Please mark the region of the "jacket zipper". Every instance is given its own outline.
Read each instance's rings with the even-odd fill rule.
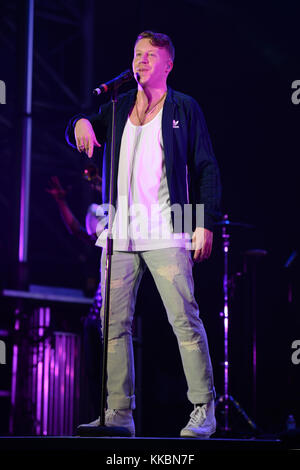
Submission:
[[[186,184],[187,200],[188,205],[189,203],[189,193],[188,178],[188,167],[186,164]]]

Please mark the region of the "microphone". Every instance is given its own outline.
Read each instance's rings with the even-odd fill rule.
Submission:
[[[120,75],[113,79],[107,82],[100,85],[96,88],[93,90],[93,94],[96,95],[100,95],[101,93],[105,93],[114,88],[116,89],[124,83],[132,79],[133,78],[133,74],[131,70],[127,68],[127,70],[121,73]]]

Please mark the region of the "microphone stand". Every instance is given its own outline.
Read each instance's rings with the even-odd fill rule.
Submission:
[[[111,273],[111,259],[113,252],[113,238],[112,234],[113,216],[112,209],[114,194],[115,153],[116,118],[116,110],[118,98],[118,88],[123,83],[115,83],[111,93],[112,109],[112,132],[111,143],[110,166],[109,208],[108,211],[108,231],[106,245],[105,283],[104,313],[103,332],[102,384],[101,385],[100,416],[100,425],[96,426],[91,424],[81,425],[77,427],[77,433],[81,436],[91,436],[95,437],[106,436],[131,437],[130,431],[126,427],[105,426],[105,416],[107,389],[107,364],[108,342],[109,316],[110,289]]]

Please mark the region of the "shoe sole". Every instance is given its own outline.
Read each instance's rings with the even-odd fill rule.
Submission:
[[[182,430],[180,433],[180,437],[189,437],[203,439],[207,439],[216,432],[216,429],[213,430],[208,433],[204,434],[198,434],[190,430],[186,429],[187,430]]]
[[[193,433],[180,433],[180,437],[196,438],[201,439],[206,439],[210,438],[211,434],[204,435],[200,435]]]

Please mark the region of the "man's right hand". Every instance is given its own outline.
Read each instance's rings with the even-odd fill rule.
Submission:
[[[94,146],[101,147],[96,138],[92,125],[88,119],[82,118],[77,121],[74,129],[75,135],[76,145],[79,152],[85,151],[89,158],[91,158],[93,154]]]

